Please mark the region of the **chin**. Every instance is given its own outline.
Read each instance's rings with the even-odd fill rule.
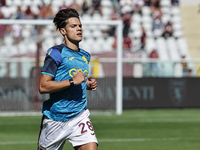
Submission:
[[[82,41],[82,38],[81,38],[76,41],[80,42]]]

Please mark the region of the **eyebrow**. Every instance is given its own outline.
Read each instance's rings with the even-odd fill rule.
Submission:
[[[71,23],[73,24],[70,25],[78,26],[82,26],[82,24]]]

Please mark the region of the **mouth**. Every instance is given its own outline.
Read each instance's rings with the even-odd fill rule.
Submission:
[[[82,33],[78,33],[77,35],[82,37]]]

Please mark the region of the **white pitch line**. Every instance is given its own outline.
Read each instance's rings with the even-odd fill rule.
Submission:
[[[189,138],[191,137],[182,138],[176,137],[178,138],[136,138],[120,139],[100,139],[97,141],[102,142],[142,142],[153,141],[151,142],[156,141],[199,141],[200,139],[200,138],[195,138],[193,137]]]
[[[198,118],[194,119],[196,118],[192,119],[137,119],[133,120],[135,119],[129,120],[115,120],[111,122],[117,124],[124,123],[122,124],[127,123],[172,123],[177,122],[175,123],[189,122],[187,123],[194,122],[200,122],[200,119]],[[93,123],[106,124],[110,124],[110,122],[106,120],[96,120],[94,121],[93,122]]]
[[[19,141],[13,142],[15,141],[10,141],[8,142],[0,142],[0,145],[19,145],[32,144],[37,144],[37,142],[35,141]]]
[[[42,113],[40,112],[0,112],[0,117],[8,117],[21,116],[42,116]]]
[[[119,139],[99,139],[98,141],[101,143],[106,143],[121,142],[147,142],[152,141],[150,142],[162,141],[166,141],[164,142],[171,141],[200,141],[200,138],[191,137],[187,137],[183,138],[178,137],[176,138],[135,138]],[[14,142],[10,141],[11,142],[0,142],[0,145],[18,145],[37,144],[37,142],[35,141],[20,141],[16,142],[18,141]]]

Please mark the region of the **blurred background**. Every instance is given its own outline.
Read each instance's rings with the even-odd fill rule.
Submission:
[[[47,49],[57,44],[61,44],[63,39],[59,32],[55,28],[52,22],[54,16],[60,9],[64,9],[69,7],[74,8],[79,12],[81,21],[83,22],[83,40],[79,47],[91,53],[90,74],[97,79],[99,88],[96,93],[88,92],[88,107],[93,110],[116,110],[116,99],[117,53],[118,42],[122,43],[122,61],[123,65],[122,74],[123,81],[122,94],[122,109],[147,108],[193,108],[200,107],[200,87],[198,83],[200,74],[200,45],[199,41],[200,33],[198,29],[200,25],[200,2],[196,0],[189,1],[185,0],[58,0],[1,0],[0,3],[0,101],[0,111],[41,111],[42,103],[48,99],[48,94],[40,95],[38,92],[38,84],[40,72]],[[117,36],[117,25],[108,25],[107,22],[112,21],[121,20],[123,25],[122,32],[122,41],[118,41]],[[93,23],[95,21],[103,21],[99,25]],[[85,25],[84,22],[90,22]]]

